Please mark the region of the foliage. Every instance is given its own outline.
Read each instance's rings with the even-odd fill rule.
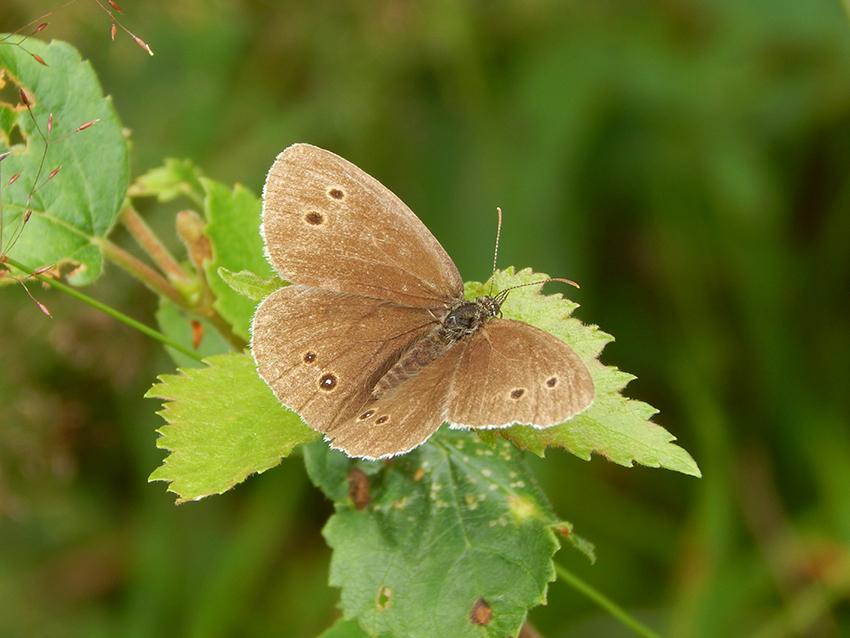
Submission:
[[[334,553],[330,581],[341,588],[343,612],[374,636],[390,632],[403,637],[516,636],[529,609],[544,602],[548,582],[555,577],[551,558],[558,547],[555,529],[570,530],[569,524],[558,520],[523,462],[523,455],[507,442],[489,437],[489,446],[467,433],[444,431],[416,451],[390,464],[367,463],[368,474],[320,443],[306,449],[308,474],[339,506],[324,531]],[[295,447],[318,437],[296,414],[282,407],[258,375],[250,355],[233,353],[206,359],[207,367],[164,377],[146,396],[166,400],[158,445],[171,453],[150,480],[166,480],[182,502],[222,493],[249,476],[277,465]],[[179,213],[175,224],[195,270],[185,270],[161,248],[162,243],[128,207],[124,220],[174,285],[174,293],[195,326],[212,311],[228,328],[223,337],[248,339],[256,295],[271,275],[259,234],[260,201],[244,188],[229,189],[179,162],[170,162],[141,179],[133,192],[168,201],[178,194],[198,195],[203,217],[189,210]],[[5,261],[10,274],[48,267],[45,258],[86,271],[92,267],[88,252],[30,221],[43,218],[66,234],[77,232],[93,249],[106,244],[105,232],[117,215],[119,198],[112,194],[108,220],[96,237],[84,212],[97,204],[85,202],[58,223],[53,208],[92,188],[84,171],[93,169],[82,160],[79,181],[53,180],[49,198],[32,158],[37,156],[39,117],[49,120],[43,159],[48,156],[51,129],[70,115],[48,111],[69,89],[52,78],[90,74],[77,94],[74,113],[102,105],[103,99],[91,73],[66,44],[23,50],[20,39],[10,39],[6,50],[35,64],[20,72],[20,60],[6,68],[21,88],[22,107],[4,134],[9,141],[16,125],[25,144],[8,148],[7,160],[28,161],[19,172],[31,188],[9,190],[5,206],[19,212],[2,219],[5,234],[13,233]],[[696,465],[662,428],[646,421],[656,411],[618,394],[630,377],[598,364],[597,357],[610,336],[568,317],[576,305],[556,297],[545,299],[518,288],[504,314],[544,326],[572,345],[592,372],[598,390],[595,402],[581,422],[563,424],[542,439],[515,427],[504,436],[541,454],[546,445],[562,445],[588,458],[592,449],[626,466],[636,460],[700,475]],[[175,304],[164,293],[160,315],[165,333],[176,343],[190,335],[196,349],[211,326],[181,332]],[[530,271],[501,273],[490,285],[500,290],[546,279]],[[352,498],[344,486],[358,470],[368,484],[365,503],[343,504]],[[22,265],[11,252],[38,245],[43,250],[24,252]],[[570,532],[566,535],[582,550],[590,546]],[[80,146],[63,147],[76,160]],[[32,126],[23,129],[23,114],[29,115]],[[142,278],[127,259],[124,268]],[[103,174],[113,168],[108,164],[95,167]],[[83,135],[88,126],[72,131]]]
[[[0,136],[11,143],[19,137],[23,142],[2,149],[13,151],[3,160],[2,167],[7,179],[21,172],[23,177],[7,185],[3,190],[2,249],[32,268],[72,261],[75,269],[69,280],[78,285],[93,282],[102,272],[102,255],[97,244],[112,228],[127,190],[129,175],[129,156],[120,123],[109,99],[103,96],[94,71],[72,46],[60,41],[45,45],[35,40],[27,41],[28,51],[14,45],[23,39],[11,37],[0,48],[0,66],[10,87],[15,85],[33,108],[0,103]],[[51,62],[49,68],[36,61],[33,54]],[[62,179],[49,179],[54,170],[62,170]],[[92,126],[84,132],[76,130],[93,122]],[[24,213],[32,213],[25,222]]]
[[[225,491],[254,473],[264,471],[278,464],[282,455],[287,457],[293,446],[314,439],[317,435],[295,415],[282,407],[256,373],[253,360],[249,355],[235,354],[209,358],[209,368],[187,370],[183,375],[169,375],[146,395],[167,400],[161,416],[170,424],[161,428],[157,445],[172,452],[161,467],[151,475],[151,480],[165,480],[171,482],[170,489],[180,495],[179,502],[189,499],[193,500]]]
[[[558,559],[667,635],[840,635],[846,614],[848,525],[847,348],[847,113],[850,60],[846,21],[837,3],[656,3],[586,5],[548,1],[487,4],[407,3],[245,5],[227,2],[193,9],[157,1],[126,9],[158,54],[151,59],[131,41],[92,37],[90,22],[52,15],[47,34],[83,48],[132,132],[134,175],[160,165],[164,156],[192,156],[207,174],[257,193],[274,154],[293,141],[308,141],[333,149],[381,178],[421,215],[465,273],[487,273],[495,205],[506,211],[500,262],[526,264],[580,281],[581,316],[618,335],[602,357],[639,375],[628,391],[662,408],[657,420],[693,451],[707,477],[701,481],[595,460],[587,465],[550,447],[545,460],[526,458],[553,505],[600,547],[593,569],[566,553]],[[328,629],[337,591],[324,588],[330,556],[318,536],[329,507],[307,483],[295,458],[223,495],[175,508],[163,504],[162,483],[142,487],[155,459],[152,432],[163,424],[139,399],[156,375],[174,371],[142,340],[28,282],[57,319],[51,323],[17,286],[5,288],[0,306],[0,459],[2,563],[0,633],[40,635],[232,635],[351,636],[365,635],[357,623],[341,620]],[[133,201],[189,278],[142,279],[161,298],[160,329],[207,356],[244,347],[245,335],[223,330],[244,314],[234,305],[213,305],[217,273],[257,272],[238,290],[243,296],[269,276],[237,262],[200,274],[172,231],[178,205],[206,213],[207,191],[194,164],[180,161],[130,188]],[[68,235],[89,267],[73,276],[92,276],[108,261],[91,294],[152,323],[151,296],[111,268],[128,248],[125,229],[109,226]],[[530,617],[544,635],[614,632],[593,607],[556,583]],[[41,182],[61,163],[43,192],[74,172],[74,162],[51,155],[95,139],[102,121],[62,139],[94,114],[55,124]],[[4,220],[8,222],[27,204],[43,143],[11,189],[11,156],[0,162]],[[36,3],[11,1],[0,12],[16,28],[37,13]],[[7,83],[0,100],[19,108],[6,114],[29,126],[13,85]],[[582,458],[602,445],[562,442]],[[38,189],[30,220],[45,219]],[[658,448],[678,450],[659,428]],[[333,505],[353,517],[347,495]],[[220,200],[237,199],[238,189],[225,188]],[[612,386],[627,380],[610,366]],[[46,114],[33,102],[44,132]],[[141,193],[161,193],[161,205]],[[9,255],[23,257],[20,241]]]

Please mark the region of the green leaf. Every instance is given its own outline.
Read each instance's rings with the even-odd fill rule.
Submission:
[[[660,426],[648,420],[658,411],[645,403],[623,397],[620,391],[635,377],[610,366],[604,366],[597,360],[602,348],[614,338],[593,326],[585,326],[569,316],[578,305],[557,295],[545,296],[537,294],[539,287],[529,286],[512,290],[502,308],[504,316],[525,321],[559,337],[572,347],[586,364],[593,378],[596,390],[595,402],[585,411],[564,424],[543,430],[525,426],[516,426],[503,430],[481,431],[481,439],[492,442],[499,436],[509,438],[520,447],[542,456],[547,446],[559,446],[588,461],[593,451],[621,465],[630,466],[635,462],[652,467],[661,467],[700,477],[700,470],[690,455],[682,448],[671,443],[676,438]],[[547,275],[526,270],[514,274],[512,270],[495,273],[492,284],[468,283],[467,296],[475,296],[517,285],[545,280]]]
[[[364,631],[356,620],[352,620],[338,619],[334,625],[320,635],[319,638],[370,638],[369,634]],[[385,634],[381,638],[393,638],[392,636]]]
[[[573,546],[572,547],[585,555],[591,563],[595,563],[596,559],[595,546],[588,540],[573,533],[573,527],[570,523],[565,523],[555,529]]]
[[[160,297],[156,316],[157,322],[161,332],[178,343],[196,351],[200,355],[206,358],[215,355],[227,353],[230,349],[228,343],[219,334],[211,324],[203,319],[196,316],[190,317],[166,298]],[[178,366],[183,368],[200,367],[200,363],[188,356],[166,346],[166,350]],[[203,329],[203,337],[198,347],[194,349],[192,321],[200,322]]]
[[[212,243],[214,259],[205,266],[210,286],[216,295],[215,308],[233,327],[235,333],[247,341],[250,339],[250,325],[257,303],[234,290],[218,275],[218,269],[223,267],[231,271],[247,270],[261,277],[271,278],[274,272],[264,256],[262,239],[259,232],[261,211],[261,202],[253,193],[238,185],[232,190],[221,184],[203,177],[201,182],[206,191],[205,214],[208,223],[205,230]]]
[[[233,290],[243,296],[256,302],[260,302],[273,292],[286,284],[280,277],[276,275],[267,280],[262,279],[250,271],[244,270],[237,272],[233,272],[223,267],[219,267],[218,273],[222,280]]]
[[[181,375],[162,375],[160,381],[145,396],[167,400],[163,410],[158,413],[169,423],[159,429],[158,447],[169,450],[170,454],[149,479],[169,481],[169,490],[179,495],[178,503],[224,492],[254,473],[262,472],[278,464],[281,458],[289,455],[294,445],[315,439],[319,435],[303,423],[297,415],[283,408],[256,372],[253,359],[247,354],[213,356],[208,359],[206,368],[183,370]]]
[[[388,463],[351,460],[319,440],[303,448],[311,479],[336,501],[336,511],[323,532],[333,550],[330,581],[341,588],[341,604],[346,617],[357,618],[370,637],[388,632],[408,638],[516,637],[529,608],[544,602],[548,582],[554,579],[552,557],[559,546],[553,529],[562,527],[523,461],[523,453],[503,440],[491,448],[468,433],[443,429],[421,447]],[[356,474],[357,497],[349,497],[349,483]]]
[[[201,205],[205,196],[205,191],[200,180],[202,173],[191,161],[167,158],[163,166],[152,169],[136,179],[129,189],[129,193],[132,197],[155,196],[161,202],[169,202],[183,195]]]
[[[19,36],[9,36],[0,46],[0,67],[5,70],[7,80],[24,89],[32,106],[32,115],[20,104],[0,103],[0,152],[11,151],[0,165],[4,185],[16,172],[22,175],[0,193],[2,240],[1,251],[34,269],[53,264],[69,263],[77,267],[68,279],[75,285],[87,284],[96,279],[102,270],[102,255],[97,244],[110,230],[125,198],[129,176],[128,148],[110,98],[105,97],[91,67],[72,46],[58,40],[47,44],[29,37],[24,48],[14,45],[23,39]],[[48,66],[41,65],[30,54],[39,55]],[[76,128],[95,120],[94,124],[82,131]],[[52,128],[48,136],[48,119],[52,114]],[[47,178],[56,168],[61,168],[52,178]],[[26,210],[32,213],[25,223]],[[7,89],[5,95],[18,93]]]

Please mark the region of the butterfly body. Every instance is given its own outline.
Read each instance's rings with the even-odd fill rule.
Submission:
[[[499,306],[491,297],[485,296],[473,301],[460,301],[436,324],[430,332],[412,345],[378,382],[372,392],[372,398],[377,399],[386,392],[397,386],[445,353],[459,341],[474,334],[489,319],[498,314]]]
[[[377,459],[404,453],[424,442],[443,422],[461,428],[501,428],[520,423],[545,428],[564,422],[590,405],[595,391],[588,370],[575,352],[561,340],[526,323],[499,317],[505,293],[464,301],[462,280],[454,264],[427,228],[397,197],[362,170],[330,152],[299,143],[282,152],[271,169],[264,192],[263,231],[269,259],[284,279],[294,283],[273,293],[259,305],[252,325],[252,349],[259,371],[281,402],[350,456]]]

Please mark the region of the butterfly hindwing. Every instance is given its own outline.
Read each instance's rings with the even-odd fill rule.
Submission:
[[[471,337],[459,365],[449,397],[447,420],[454,428],[502,428],[518,423],[544,428],[563,423],[588,407],[594,399],[594,386],[588,370],[575,352],[557,337],[523,322],[507,319],[493,318]]]
[[[466,346],[462,343],[457,345],[424,367],[416,374],[378,399],[367,403],[354,418],[336,423],[327,431],[326,437],[332,440],[331,446],[342,450],[350,456],[377,459],[403,454],[420,445],[432,435],[446,419],[446,408],[451,385]]]
[[[278,289],[263,301],[255,314],[252,327],[252,350],[260,374],[284,405],[298,413],[306,423],[316,430],[325,432],[335,423],[353,416],[368,399],[373,385],[406,346],[432,327],[433,319],[427,310],[402,306],[370,298],[342,294],[294,285]]]

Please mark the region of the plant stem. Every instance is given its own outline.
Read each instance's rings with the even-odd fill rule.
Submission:
[[[610,614],[640,635],[646,638],[661,638],[660,635],[650,629],[632,617],[623,609],[600,592],[582,580],[563,566],[555,562],[554,564],[556,572],[559,578],[590,599],[604,609]]]
[[[133,237],[170,280],[176,280],[191,284],[192,278],[179,264],[175,258],[132,206],[127,206],[119,214],[121,221]]]
[[[203,363],[203,358],[196,352],[172,340],[163,334],[100,302],[84,294],[73,288],[53,279],[40,274],[36,274],[32,269],[9,257],[4,257],[5,261],[17,269],[22,271],[51,286],[58,289],[75,298],[101,311],[149,336],[199,362]]]
[[[211,324],[223,339],[237,352],[241,352],[245,350],[248,345],[246,341],[233,332],[231,324],[214,310],[210,308],[209,312],[198,314]]]
[[[173,284],[155,270],[126,251],[106,239],[97,239],[97,245],[105,255],[156,293],[163,296],[183,311],[206,319],[228,344],[237,352],[241,352],[248,344],[233,331],[233,327],[212,307],[213,295],[209,291],[203,276],[203,270],[198,270],[200,282],[196,282],[193,277],[186,272],[132,206],[128,206],[121,211],[121,221],[136,241],[171,280],[182,282],[188,286],[201,284],[206,287],[204,298],[200,300],[200,308],[196,302],[188,301]]]
[[[89,240],[102,251],[104,255],[130,274],[139,280],[155,293],[166,298],[183,310],[189,310],[187,302],[176,288],[161,275],[152,268],[120,247],[105,238],[93,237]]]
[[[91,242],[103,251],[104,255],[134,277],[138,279],[154,292],[166,298],[183,311],[206,319],[235,351],[243,351],[247,345],[244,339],[234,333],[230,324],[211,307],[205,309],[193,308],[174,286],[155,270],[112,242],[103,238],[90,238]]]

